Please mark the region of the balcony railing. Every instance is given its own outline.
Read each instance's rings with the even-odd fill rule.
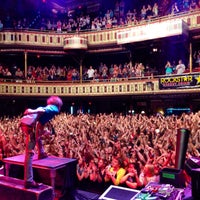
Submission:
[[[86,81],[82,83],[78,82],[54,81],[38,81],[34,82],[23,80],[15,80],[11,79],[9,80],[3,79],[0,83],[0,95],[8,95],[17,96],[21,95],[26,96],[44,96],[55,95],[66,96],[98,96],[121,95],[142,95],[155,94],[186,93],[200,93],[200,72],[195,73],[188,73],[181,75],[162,76],[150,77],[145,77],[124,79],[120,79],[113,81],[110,80],[97,82],[95,81]]]
[[[60,33],[54,32],[42,32],[37,30],[33,31],[29,30],[17,31],[9,30],[5,30],[0,33],[0,45],[6,47],[12,48],[17,51],[24,51],[23,47],[29,47],[25,49],[34,49],[37,47],[52,47],[52,53],[56,53],[56,51],[63,51],[63,47],[64,43],[66,37],[72,37],[75,33],[70,33],[64,32]],[[117,27],[110,29],[105,29],[98,31],[89,31],[79,32],[78,34],[82,37],[87,39],[89,48],[92,47],[105,45],[112,44],[117,44],[117,34],[119,31],[128,29],[131,27],[135,27],[144,26],[148,24],[159,22],[163,22],[169,20],[175,20],[180,19],[187,23],[190,32],[200,28],[200,10],[196,10],[198,11],[188,12],[182,13],[178,15],[172,15],[156,18],[148,22],[144,22],[137,25],[133,25]],[[8,51],[7,49],[1,48],[1,52]]]

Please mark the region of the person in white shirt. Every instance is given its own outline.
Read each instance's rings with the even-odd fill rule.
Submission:
[[[142,186],[146,186],[149,182],[156,182],[158,183],[160,178],[155,173],[154,165],[152,164],[146,164],[144,167],[143,171],[141,172],[139,176],[139,180]]]
[[[185,66],[182,61],[183,60],[179,60],[177,67],[176,65],[176,70],[177,74],[183,74],[185,70],[186,67]]]
[[[93,80],[94,76],[94,73],[95,71],[91,65],[87,72],[88,78],[88,80]]]

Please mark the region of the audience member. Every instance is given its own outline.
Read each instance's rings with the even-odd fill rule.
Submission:
[[[3,29],[3,24],[1,20],[0,21],[0,31],[4,30]]]
[[[88,70],[87,71],[88,80],[93,80],[94,79],[94,75],[95,71],[93,68],[93,66],[90,66]]]
[[[156,182],[158,183],[159,182],[159,178],[156,174],[155,176],[155,172],[154,165],[152,164],[146,164],[143,169],[143,170],[139,176],[139,180],[142,186],[146,186],[149,182]]]
[[[171,75],[173,73],[173,69],[171,64],[170,61],[167,61],[166,65],[165,66],[165,74],[167,75]]]
[[[137,171],[134,166],[134,163],[129,163],[128,166],[126,174],[121,178],[120,183],[121,184],[125,184],[125,186],[126,186],[133,189],[137,189],[142,186],[141,181],[140,183],[139,177]]]
[[[15,78],[19,79],[23,79],[24,77],[23,71],[19,68],[17,68],[17,71],[15,73]]]
[[[178,65],[176,67],[176,73],[179,74],[183,74],[185,70],[186,67],[185,66],[182,61],[183,60],[179,60],[178,63]]]
[[[172,6],[171,14],[174,15],[180,12],[177,2],[175,2]]]
[[[123,160],[121,158],[113,157],[112,160],[111,165],[109,165],[106,167],[105,182],[110,182],[110,184],[119,185],[122,178],[125,174],[126,172],[124,168],[123,167]]]

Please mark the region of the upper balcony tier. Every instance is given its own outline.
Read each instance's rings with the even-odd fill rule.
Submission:
[[[9,52],[14,51],[18,52],[20,51],[49,53],[54,54],[63,54],[70,53],[74,47],[75,50],[80,49],[89,52],[93,53],[111,51],[122,51],[126,48],[124,44],[133,44],[136,42],[141,42],[147,40],[152,40],[167,37],[179,35],[183,35],[187,37],[191,42],[200,38],[200,10],[197,11],[181,13],[178,15],[170,15],[158,18],[151,19],[151,21],[147,21],[141,22],[137,25],[133,25],[117,27],[110,29],[105,29],[98,31],[86,31],[77,33],[70,33],[64,32],[58,33],[54,31],[52,32],[37,31],[23,30],[19,31],[8,30],[4,30],[0,32],[0,52]],[[184,27],[179,27],[182,26],[179,22],[184,22]],[[77,36],[83,39],[77,40]],[[156,31],[157,27],[160,31]],[[76,37],[75,39],[72,38]]]
[[[66,40],[76,36],[83,38],[87,41],[87,47],[80,50],[92,53],[114,51],[123,51],[127,44],[134,44],[134,34],[138,36],[136,42],[142,42],[143,40],[152,40],[170,36],[172,29],[174,35],[183,35],[187,37],[187,41],[191,43],[199,42],[200,36],[200,10],[193,12],[182,13],[179,15],[171,15],[154,19],[148,22],[144,22],[137,25],[132,25],[101,30],[102,31],[90,31],[75,33],[65,33],[33,31],[22,30],[22,31],[4,30],[0,32],[0,53],[13,52],[29,52],[55,54],[80,53],[77,48],[68,50]],[[0,82],[0,95],[20,95],[29,96],[50,95],[55,94],[63,96],[86,96],[121,95],[167,94],[172,93],[194,93],[196,94],[200,92],[200,74],[196,73],[192,74],[190,73],[179,76],[165,77],[147,77],[140,79],[117,81],[113,82],[78,83],[71,83],[71,84],[64,82],[51,83],[47,82],[43,83],[39,82],[32,83],[18,82],[10,82]],[[161,27],[161,35],[154,35],[149,39],[144,31],[148,28],[157,27]],[[166,36],[162,30],[163,26],[166,22],[167,28],[166,30],[167,34]],[[156,30],[152,30],[154,34]],[[133,35],[129,37],[131,33]],[[80,44],[82,44],[81,39]]]

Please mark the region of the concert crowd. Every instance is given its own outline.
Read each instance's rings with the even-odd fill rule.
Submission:
[[[83,189],[94,188],[102,189],[101,192],[110,184],[126,186],[132,188],[140,188],[144,186],[151,180],[155,181],[159,180],[159,171],[165,167],[175,167],[176,136],[178,129],[183,128],[190,130],[190,136],[186,155],[186,159],[192,156],[200,157],[200,112],[184,114],[178,116],[174,115],[166,116],[159,114],[148,116],[144,114],[124,115],[115,113],[107,114],[98,114],[94,115],[88,114],[81,114],[73,115],[63,112],[54,118],[46,128],[52,131],[51,128],[52,126],[56,134],[43,136],[45,150],[48,155],[60,157],[75,158],[78,160],[77,169],[77,182],[79,187]],[[0,145],[1,159],[7,157],[23,154],[25,149],[24,136],[19,127],[19,120],[21,116],[14,117],[2,117],[0,121]],[[37,149],[34,150],[37,154]]]

